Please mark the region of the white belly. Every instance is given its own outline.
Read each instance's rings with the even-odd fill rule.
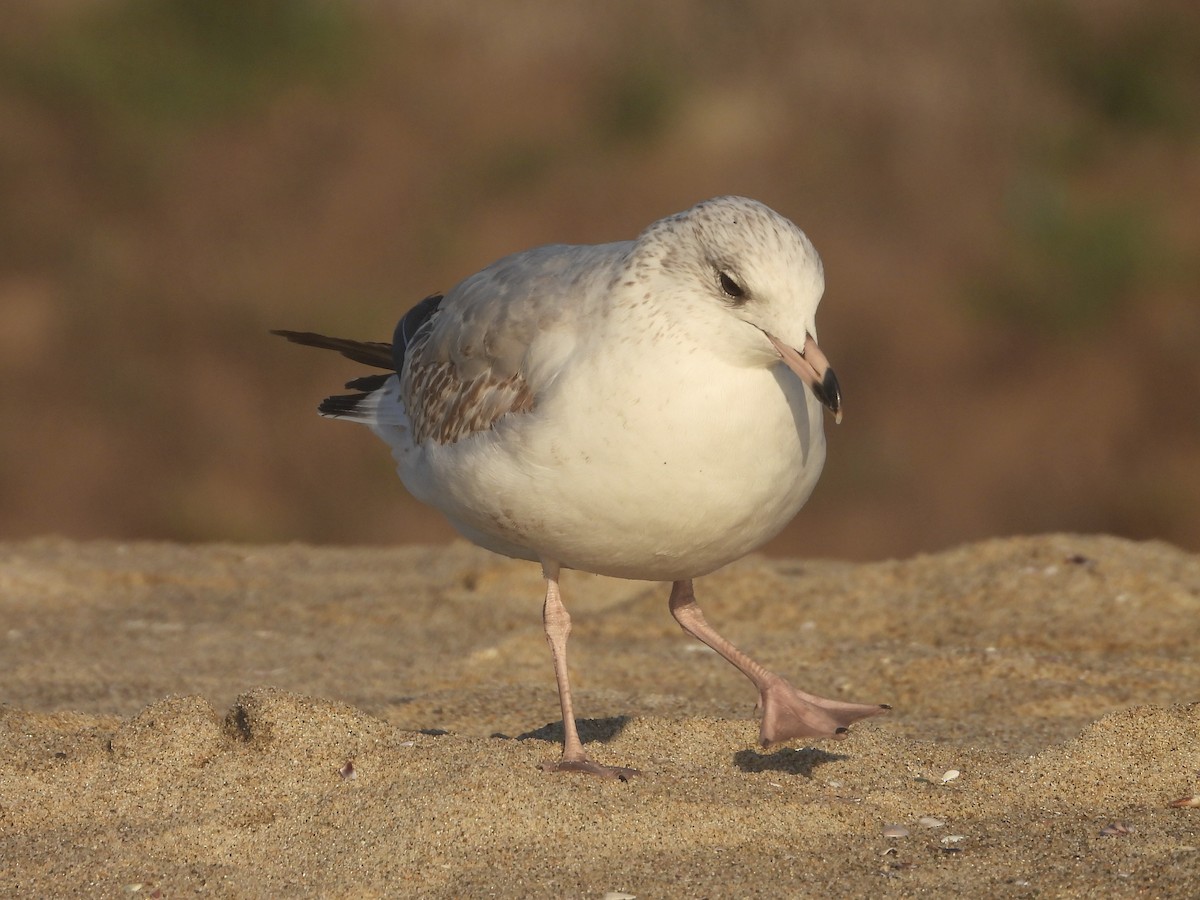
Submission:
[[[404,446],[393,442],[402,480],[415,497],[440,509],[467,538],[505,555],[557,561],[565,566],[611,576],[652,580],[675,580],[703,575],[761,546],[788,523],[811,494],[824,463],[825,447],[820,405],[782,364],[770,369],[723,366],[718,374],[697,377],[694,358],[681,358],[646,372],[616,365],[605,373],[567,372],[531,413],[503,417],[495,427],[449,445]]]

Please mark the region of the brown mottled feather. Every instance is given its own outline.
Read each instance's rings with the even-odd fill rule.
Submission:
[[[458,367],[453,361],[431,359],[428,351],[429,331],[418,334],[408,349],[407,356],[410,361],[405,367],[401,383],[403,402],[413,428],[413,440],[418,444],[430,440],[440,444],[453,443],[478,432],[490,429],[506,414],[528,412],[534,408],[533,393],[519,372],[500,379],[488,368],[468,381],[460,377]]]
[[[530,411],[534,405],[533,393],[519,372],[499,378],[494,369],[478,358],[470,358],[477,375],[469,380],[459,377],[460,366],[452,359],[439,359],[430,341],[434,314],[441,297],[436,294],[423,301],[401,320],[396,336],[404,343],[397,355],[391,344],[334,338],[310,332],[272,331],[294,343],[335,351],[357,362],[391,370],[398,358],[401,365],[401,397],[413,428],[414,443],[430,440],[440,444],[453,443],[472,434],[492,428],[503,415]],[[374,415],[363,403],[372,392],[383,387],[391,377],[391,373],[360,376],[345,384],[361,393],[328,397],[318,406],[321,414],[338,418],[368,420]],[[414,330],[410,333],[406,325],[416,312]]]
[[[400,323],[395,340],[404,345],[401,353],[393,346],[393,366],[398,368],[400,395],[414,443],[450,444],[494,428],[503,417],[530,412],[536,407],[538,393],[552,383],[560,366],[570,353],[572,338],[557,325],[579,311],[563,297],[584,296],[623,264],[631,243],[588,246],[548,246],[507,257],[461,282],[443,298],[435,294],[414,307]],[[366,345],[295,332],[283,335],[294,342],[329,348],[373,365],[383,365],[384,345]],[[370,422],[379,414],[366,400],[371,393],[329,398],[320,408],[324,414]],[[369,376],[351,383],[350,387],[370,390],[377,382]],[[530,357],[540,360],[535,371],[526,366]]]

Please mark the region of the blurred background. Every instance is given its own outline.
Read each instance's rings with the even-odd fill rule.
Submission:
[[[830,435],[830,458],[815,497],[770,552],[866,560],[933,550],[986,536],[1061,530],[1164,539],[1200,551],[1200,6],[1190,0],[1059,0],[885,3],[778,0],[585,4],[272,0],[7,0],[0,16],[0,535],[384,544],[449,539],[450,527],[404,494],[386,448],[361,427],[318,419],[314,405],[360,367],[268,336],[274,326],[385,341],[405,308],[509,252],[548,242],[592,243],[634,237],[647,223],[713,195],[738,192],[762,200],[805,228],[825,260],[828,287],[820,318],[822,344],[842,381],[848,416]]]

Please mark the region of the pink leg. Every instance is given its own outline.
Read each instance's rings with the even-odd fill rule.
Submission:
[[[671,613],[684,631],[712,648],[749,678],[759,690],[762,715],[759,740],[764,747],[798,738],[841,738],[846,734],[850,725],[860,719],[882,713],[890,706],[851,703],[826,699],[797,690],[781,677],[771,672],[739,650],[709,625],[695,600],[691,580],[674,582],[669,602]]]
[[[639,773],[631,768],[603,766],[592,761],[588,756],[579,737],[574,716],[566,660],[566,646],[571,627],[570,617],[562,601],[558,583],[559,567],[556,563],[543,563],[543,573],[547,583],[547,591],[543,611],[545,633],[552,652],[562,712],[564,732],[563,752],[559,762],[542,764],[543,771],[563,771],[588,773],[606,778],[625,780]]]

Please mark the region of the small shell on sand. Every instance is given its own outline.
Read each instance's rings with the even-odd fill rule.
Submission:
[[[898,823],[893,823],[884,825],[882,832],[883,836],[887,838],[903,838],[909,836],[909,829],[903,825]]]

